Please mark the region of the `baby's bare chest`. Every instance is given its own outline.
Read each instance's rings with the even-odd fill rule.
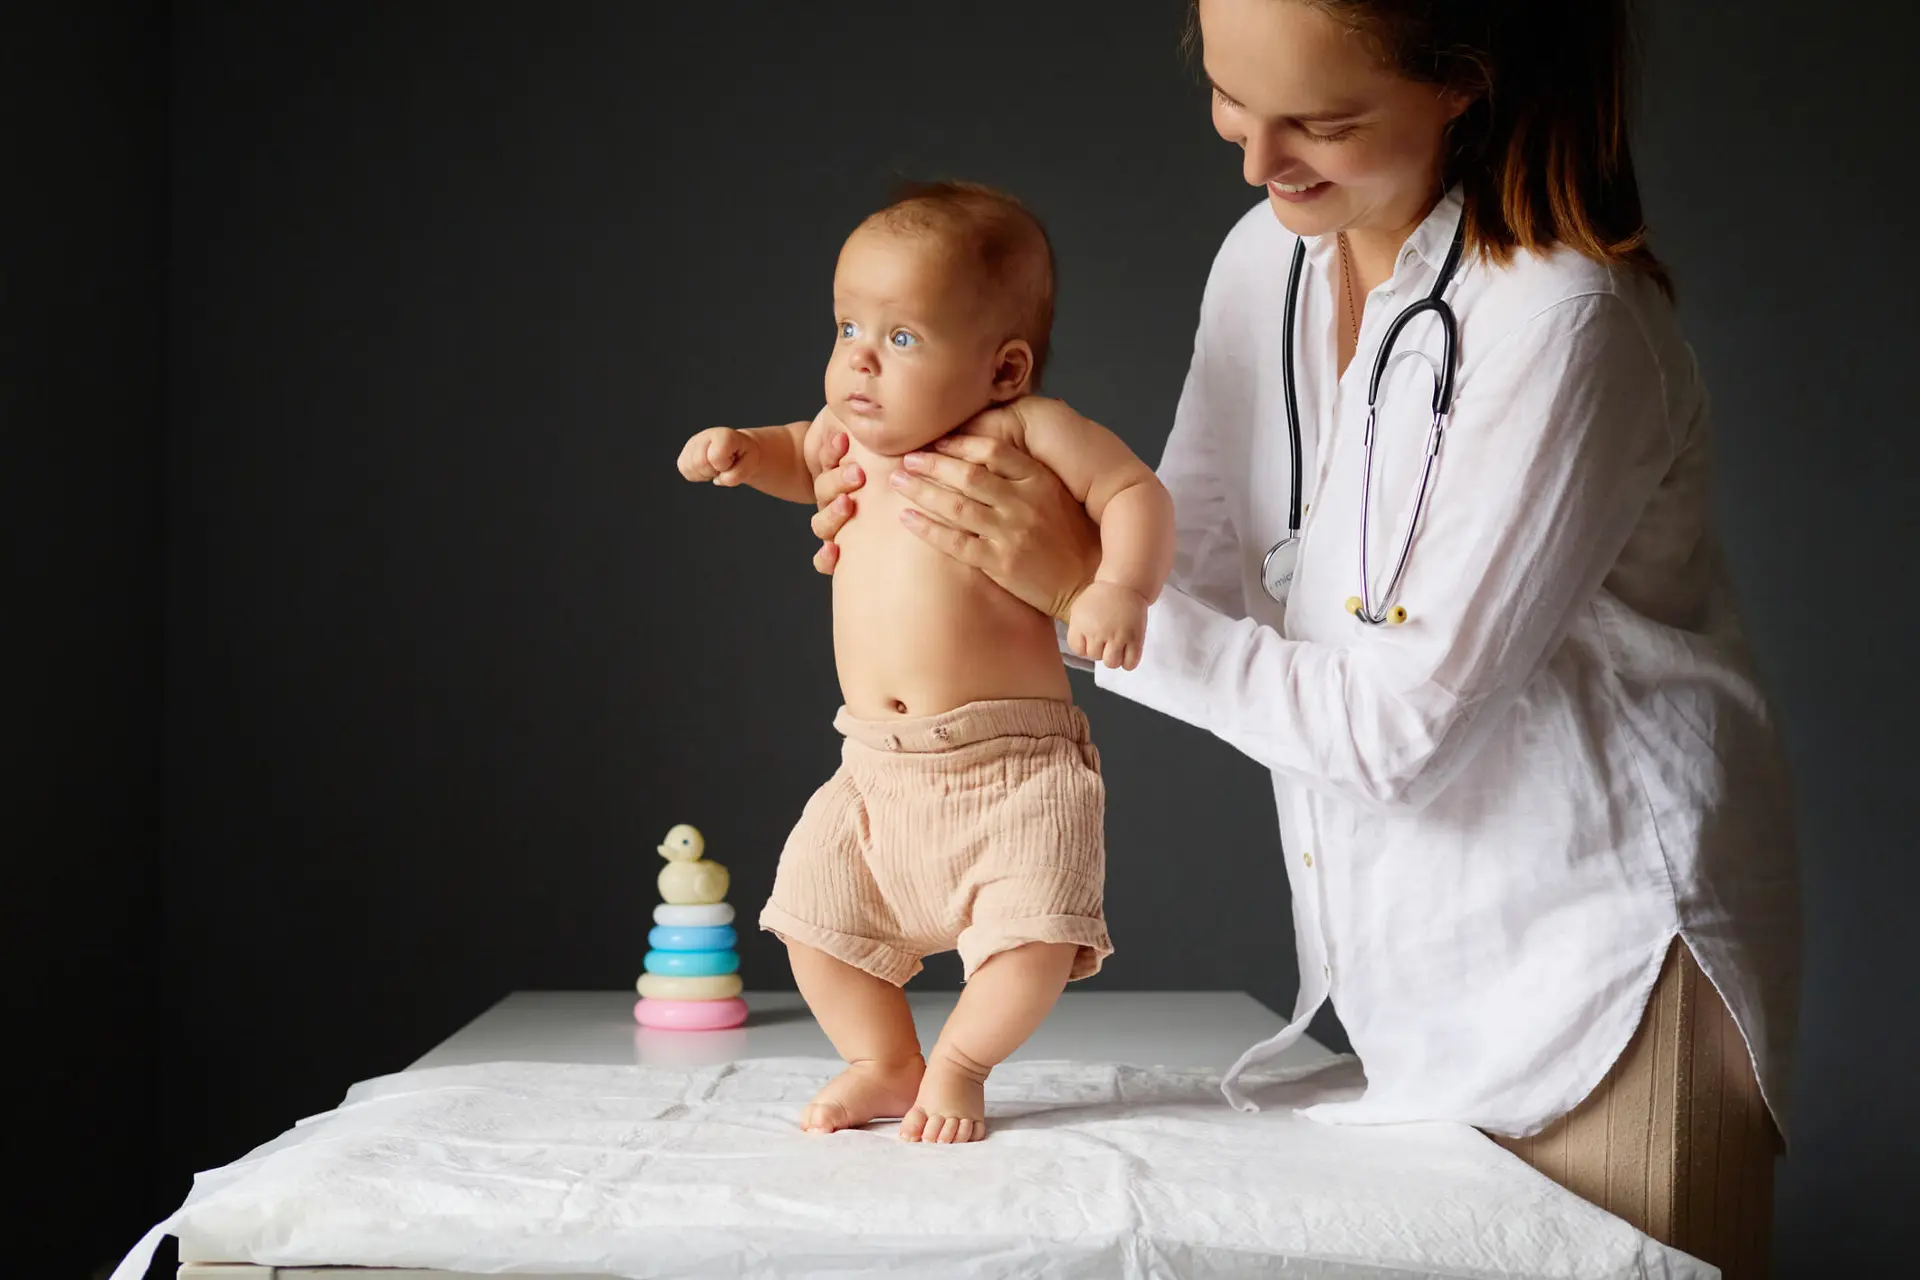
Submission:
[[[902,469],[900,459],[873,453],[854,443],[850,446],[848,459],[860,465],[866,481],[851,496],[855,511],[836,537],[841,553],[835,571],[838,588],[878,592],[906,589],[921,597],[930,592],[978,593],[992,584],[983,574],[950,556],[915,533],[902,519],[909,510],[922,512],[936,521],[949,522],[955,513],[938,497],[921,506],[893,485],[893,476]]]

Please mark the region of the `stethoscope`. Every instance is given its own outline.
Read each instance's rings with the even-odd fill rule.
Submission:
[[[1346,609],[1365,624],[1404,623],[1408,615],[1402,606],[1389,606],[1403,577],[1450,409],[1454,381],[1457,322],[1452,307],[1441,297],[1456,272],[1463,251],[1465,218],[1456,227],[1449,253],[1429,294],[1403,309],[1388,328],[1372,368],[1367,397],[1368,410],[1363,439],[1364,468],[1360,538],[1361,595],[1347,599]],[[1380,383],[1393,359],[1394,344],[1410,320],[1428,311],[1439,317],[1443,333],[1443,360],[1434,370],[1433,416],[1419,488],[1393,573],[1377,607],[1373,600],[1369,558],[1373,455]],[[1297,304],[1305,251],[1304,239],[1297,242],[1291,261],[1284,318],[1283,375],[1291,460],[1291,486],[1287,533],[1268,550],[1262,565],[1262,585],[1271,599],[1284,604],[1295,572],[1299,550],[1302,491],[1301,439],[1294,362]],[[1401,354],[1427,359],[1422,352],[1411,351]]]

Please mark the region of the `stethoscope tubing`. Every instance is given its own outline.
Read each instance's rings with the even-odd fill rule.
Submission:
[[[1389,326],[1374,359],[1368,383],[1367,417],[1363,439],[1363,480],[1360,553],[1361,595],[1348,600],[1348,610],[1369,625],[1405,621],[1406,610],[1389,606],[1405,574],[1414,534],[1426,502],[1452,401],[1457,363],[1458,325],[1456,314],[1442,296],[1456,273],[1464,250],[1465,218],[1460,219],[1446,259],[1429,294],[1404,308]],[[1442,328],[1443,356],[1436,373],[1432,404],[1433,420],[1428,434],[1420,484],[1392,576],[1377,608],[1373,605],[1370,566],[1370,521],[1374,471],[1373,452],[1380,386],[1401,333],[1412,320],[1427,312],[1436,316]],[[1283,334],[1283,381],[1290,449],[1290,487],[1287,535],[1270,548],[1261,567],[1262,586],[1273,599],[1284,598],[1273,587],[1271,568],[1276,557],[1291,546],[1297,555],[1302,501],[1302,450],[1294,356],[1297,332],[1297,308],[1305,255],[1305,240],[1297,240],[1289,270]]]

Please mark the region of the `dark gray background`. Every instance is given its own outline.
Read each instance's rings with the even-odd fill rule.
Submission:
[[[9,5],[0,37],[7,176],[0,468],[7,576],[6,905],[20,1109],[8,1160],[37,1190],[8,1253],[25,1274],[76,1275],[118,1253],[185,1194],[188,1178],[334,1102],[349,1081],[399,1067],[512,988],[628,986],[640,965],[661,832],[697,822],[749,908],[764,895],[783,833],[835,758],[828,605],[797,506],[683,484],[672,459],[691,430],[811,413],[828,344],[828,282],[840,238],[899,176],[965,176],[1013,189],[1046,218],[1062,259],[1053,389],[1156,458],[1176,400],[1207,264],[1226,228],[1253,200],[1178,48],[1180,3],[833,8],[760,2],[693,5]],[[1718,403],[1723,527],[1801,783],[1809,929],[1796,1149],[1781,1171],[1777,1242],[1783,1275],[1831,1272],[1892,1256],[1920,1143],[1908,912],[1915,899],[1913,500],[1912,320],[1904,194],[1915,143],[1914,10],[1872,24],[1821,20],[1786,0],[1724,5],[1654,5],[1639,157],[1653,227]],[[1096,692],[1077,674],[1112,784],[1110,909],[1120,949],[1097,986],[1245,989],[1285,1011],[1296,987],[1282,870],[1264,773],[1199,732]],[[779,952],[749,932],[743,966],[752,986],[789,984]]]

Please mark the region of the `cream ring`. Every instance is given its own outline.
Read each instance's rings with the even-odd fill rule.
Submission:
[[[700,977],[645,973],[639,977],[636,986],[638,995],[651,999],[669,1001],[698,1001],[727,999],[739,995],[744,987],[739,973]]]

